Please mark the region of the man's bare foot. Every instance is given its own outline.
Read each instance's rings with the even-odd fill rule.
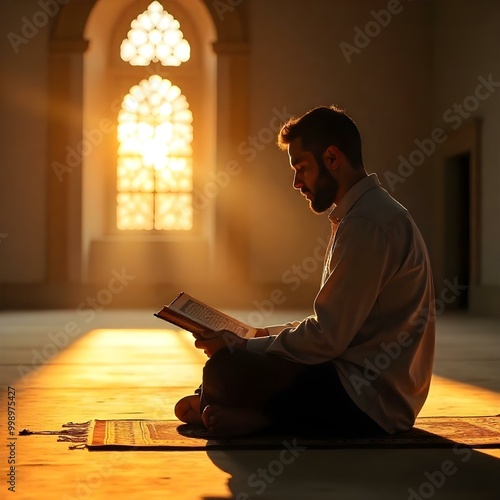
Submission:
[[[176,417],[183,422],[191,424],[203,425],[202,416],[200,412],[200,396],[196,394],[193,395],[185,396],[176,403],[174,410]]]
[[[242,408],[232,408],[214,404],[215,405],[208,405],[204,410],[202,416],[203,423],[208,430],[215,435],[226,436],[239,436],[251,433],[269,426],[271,423],[270,419],[260,411]]]

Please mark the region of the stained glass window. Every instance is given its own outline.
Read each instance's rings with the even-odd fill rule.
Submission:
[[[132,21],[130,30],[121,45],[120,54],[123,60],[135,66],[146,66],[153,62],[158,62],[166,66],[178,66],[182,63],[188,61],[190,57],[190,45],[183,37],[179,22],[170,14],[166,12],[158,1],[153,1],[145,11]]]
[[[193,225],[192,193],[193,189],[192,154],[191,144],[193,139],[192,116],[187,100],[178,86],[158,75],[154,75],[131,87],[123,100],[118,119],[117,206],[116,214],[117,228],[121,230],[191,230]],[[122,42],[120,52],[122,60],[134,66],[144,66],[159,62],[165,66],[178,66],[190,59],[190,46],[180,29],[180,23],[155,0],[149,4],[148,8],[132,21],[127,36]]]
[[[132,87],[123,99],[118,121],[117,213],[117,228],[123,230],[191,230],[193,223],[192,196],[192,141],[193,137],[192,116],[188,103],[180,88],[158,75],[154,75]]]

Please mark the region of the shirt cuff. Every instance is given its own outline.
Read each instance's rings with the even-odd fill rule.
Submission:
[[[276,336],[280,333],[285,329],[289,328],[293,328],[297,326],[302,322],[299,321],[295,321],[293,322],[289,322],[285,324],[281,325],[277,325],[265,326],[269,333],[269,336]]]
[[[275,338],[275,336],[269,336],[267,337],[260,337],[248,339],[246,343],[246,350],[258,352],[265,352],[267,348],[271,345]]]

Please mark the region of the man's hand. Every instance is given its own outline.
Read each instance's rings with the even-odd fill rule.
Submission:
[[[257,333],[255,334],[255,338],[260,337],[264,337],[269,336],[269,331],[265,328],[257,328]]]
[[[232,352],[235,350],[245,350],[247,339],[242,338],[232,332],[226,330],[222,330],[219,335],[210,339],[197,339],[195,342],[195,347],[204,350],[205,354],[210,357],[221,349],[227,347]]]

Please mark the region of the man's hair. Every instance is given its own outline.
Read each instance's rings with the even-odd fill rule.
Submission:
[[[291,141],[299,137],[302,141],[302,148],[313,153],[319,158],[330,145],[334,145],[343,152],[352,167],[357,168],[363,168],[361,138],[358,129],[353,120],[339,107],[333,105],[329,107],[324,106],[315,108],[298,118],[292,118],[283,125],[278,135],[278,145],[282,150],[286,150]]]

